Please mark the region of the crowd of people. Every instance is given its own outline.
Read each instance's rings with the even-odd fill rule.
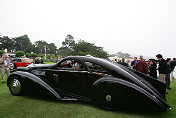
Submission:
[[[130,61],[125,62],[125,58],[121,58],[123,59],[119,61],[115,60],[118,63],[127,67],[129,67],[133,69],[135,69],[140,72],[147,75],[148,76],[150,76],[156,79],[158,79],[158,77],[160,81],[166,84],[166,93],[168,93],[167,90],[171,90],[170,86],[170,82],[173,78],[173,71],[176,65],[176,60],[174,57],[172,61],[171,58],[167,58],[167,60],[163,59],[163,56],[161,54],[157,54],[156,56],[157,60],[153,59],[148,60],[150,61],[145,61],[145,60],[142,55],[141,57],[140,55],[139,59],[138,61],[137,57],[134,57],[134,60],[130,62]],[[157,76],[157,75],[157,70],[159,74],[159,76]]]

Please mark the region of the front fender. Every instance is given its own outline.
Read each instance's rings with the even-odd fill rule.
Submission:
[[[17,72],[13,72],[8,78],[7,82],[7,86],[9,86],[9,84],[11,77],[16,75],[26,79],[28,79],[36,83],[37,83],[46,89],[53,94],[56,98],[60,100],[61,98],[59,94],[51,87],[39,77],[31,73],[22,71],[15,71]]]

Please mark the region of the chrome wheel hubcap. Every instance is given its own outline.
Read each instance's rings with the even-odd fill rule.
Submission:
[[[21,85],[19,81],[20,80],[14,79],[13,79],[10,84],[11,89],[14,94],[16,94],[20,93],[21,89]]]
[[[107,95],[106,97],[106,101],[108,101],[108,102],[112,100],[110,99],[112,99],[110,95]]]

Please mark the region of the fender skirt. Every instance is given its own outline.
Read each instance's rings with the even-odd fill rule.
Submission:
[[[51,87],[39,77],[31,73],[22,71],[15,71],[17,72],[13,72],[13,74],[9,76],[8,80],[7,81],[7,86],[9,86],[9,81],[12,76],[17,75],[18,75],[24,78],[27,78],[36,83],[37,83],[46,89],[54,95],[57,99],[61,100],[61,98],[59,94]]]
[[[147,90],[144,89],[137,85],[121,79],[117,78],[108,77],[104,77],[100,79],[95,82],[94,82],[93,86],[95,87],[99,85],[100,84],[105,82],[106,83],[113,84],[111,83],[116,84],[118,84],[123,85],[132,89],[134,89],[139,92],[143,94],[148,97],[148,98],[152,100],[159,106],[160,106],[160,108],[164,110],[172,108],[166,103],[166,101],[162,98],[161,98],[156,94],[152,94]]]

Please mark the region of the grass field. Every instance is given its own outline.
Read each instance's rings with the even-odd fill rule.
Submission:
[[[43,62],[46,64],[54,64],[56,62]]]
[[[171,85],[172,90],[170,90],[168,95],[167,96],[168,104],[172,106],[172,110],[169,110],[165,112],[146,112],[141,110],[141,111],[128,110],[106,111],[95,105],[91,103],[80,102],[72,101],[56,101],[58,100],[48,98],[44,96],[33,97],[31,96],[14,96],[9,92],[8,88],[5,83],[0,83],[0,118],[150,118],[176,118],[176,83],[172,82]]]

